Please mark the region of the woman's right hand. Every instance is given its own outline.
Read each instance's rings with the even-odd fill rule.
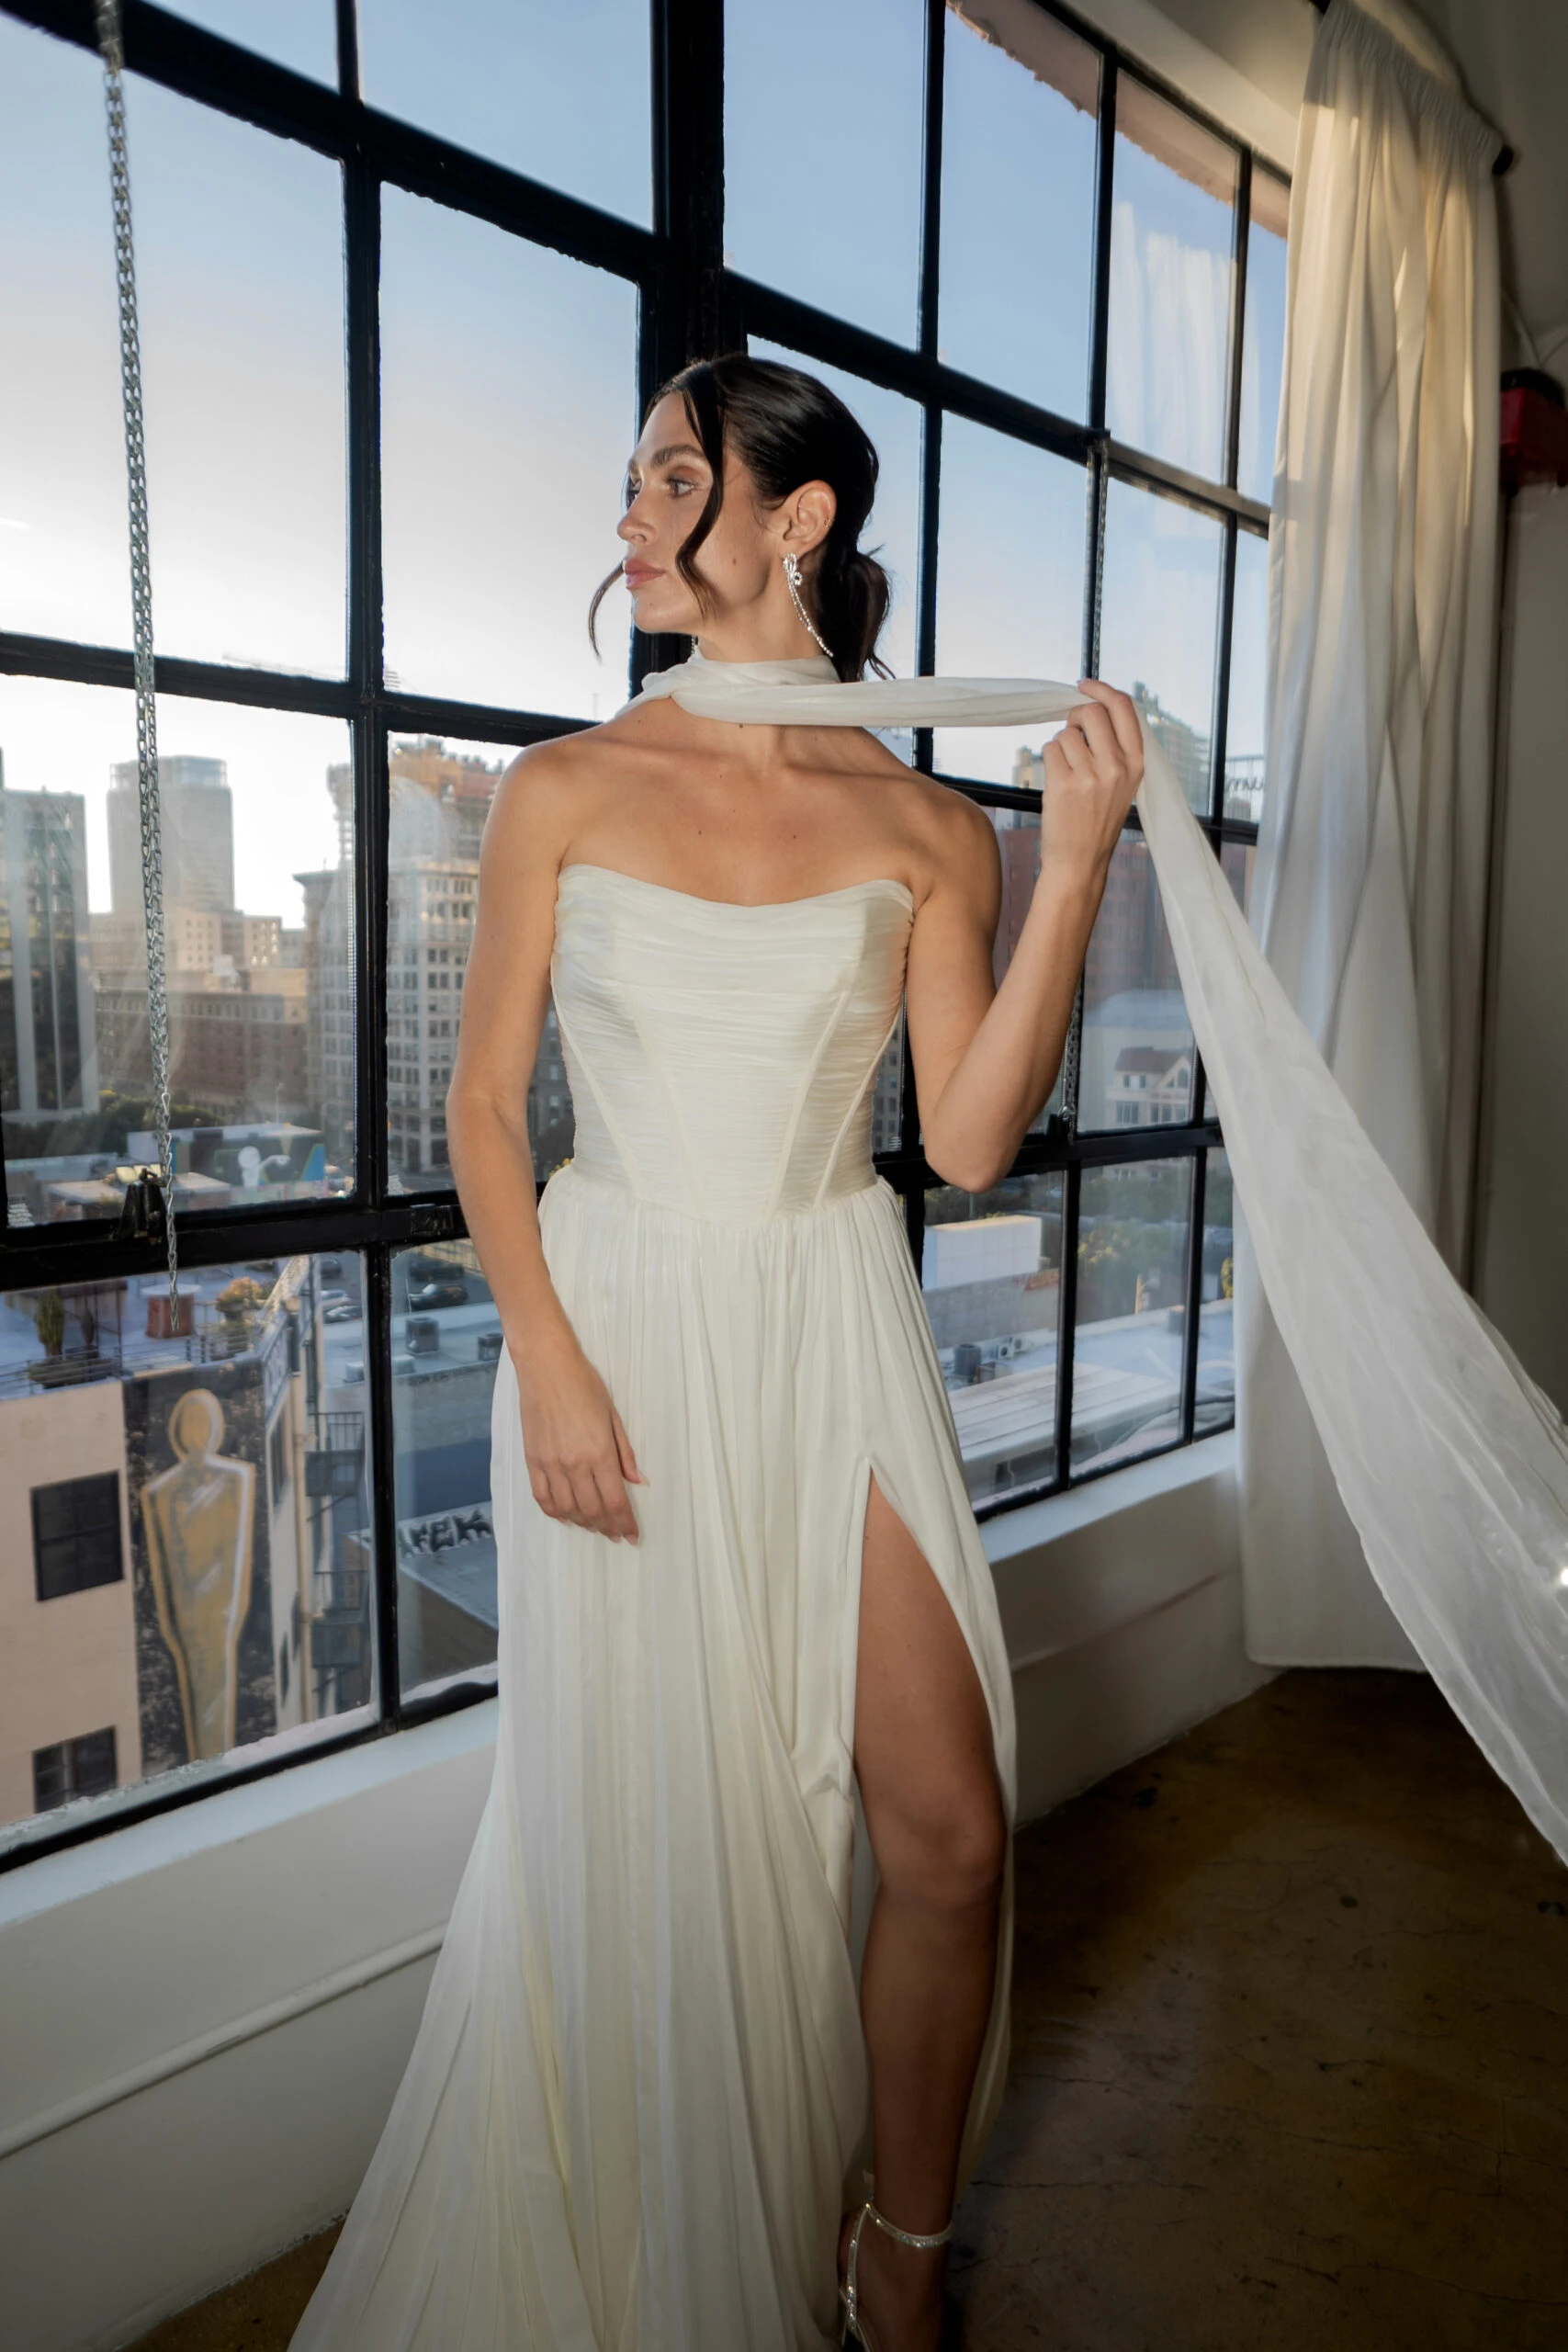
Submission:
[[[601,1377],[569,1329],[517,1368],[524,1447],[534,1498],[546,1515],[619,1541],[638,1542],[638,1531],[626,1483],[648,1484],[637,1464],[630,1442]]]

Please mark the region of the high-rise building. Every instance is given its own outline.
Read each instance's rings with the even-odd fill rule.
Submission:
[[[353,866],[345,862],[336,866],[297,874],[304,902],[302,963],[306,982],[306,1095],[321,1131],[328,1163],[352,1170],[354,1159],[355,1123],[354,944]]]
[[[6,790],[0,765],[0,1100],[6,1110],[28,1116],[97,1106],[98,1085],[89,944],[85,804],[81,795]]]
[[[392,746],[389,761],[387,1023],[389,1159],[393,1183],[413,1188],[448,1170],[445,1100],[457,1045],[464,979],[472,939],[480,841],[502,764],[450,752],[437,741],[420,739]],[[305,963],[309,979],[310,1080],[330,1157],[344,1162],[352,1150],[354,1100],[353,780],[350,767],[329,768],[327,783],[338,819],[339,866],[299,876],[306,906]],[[553,1006],[547,1009],[525,1111],[536,1164],[547,1171],[571,1149],[573,1116]]]
[[[224,760],[171,754],[158,758],[164,900],[207,912],[234,909],[232,798]],[[132,914],[143,906],[139,780],[136,762],[116,763],[107,803],[111,906],[116,913]]]

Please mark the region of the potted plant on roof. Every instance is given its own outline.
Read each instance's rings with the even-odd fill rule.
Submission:
[[[267,1295],[266,1286],[252,1277],[242,1275],[230,1282],[217,1295],[215,1302],[223,1319],[226,1339],[236,1353],[249,1342],[261,1308]]]
[[[59,1359],[62,1353],[66,1317],[63,1301],[59,1289],[49,1289],[39,1295],[34,1313],[35,1327],[47,1359]]]

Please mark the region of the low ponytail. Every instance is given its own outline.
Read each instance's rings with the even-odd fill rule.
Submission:
[[[876,557],[859,548],[836,524],[819,553],[815,569],[804,575],[805,592],[824,640],[831,647],[840,680],[853,681],[862,678],[869,669],[883,678],[893,673],[874,650],[891,603],[889,576]]]

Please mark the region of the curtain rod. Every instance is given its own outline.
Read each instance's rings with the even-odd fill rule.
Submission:
[[[1493,163],[1492,171],[1494,176],[1500,177],[1509,171],[1515,160],[1515,153],[1511,146],[1505,143],[1500,148]],[[1313,0],[1314,6],[1320,15],[1325,14],[1329,4],[1329,0]]]

